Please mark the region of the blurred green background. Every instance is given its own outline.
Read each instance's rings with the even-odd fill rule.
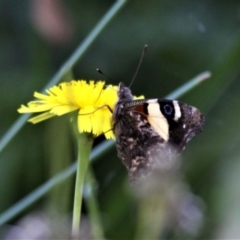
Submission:
[[[144,94],[146,98],[161,98],[201,72],[208,70],[212,72],[212,78],[183,96],[180,100],[197,107],[204,113],[206,120],[204,132],[192,141],[182,155],[184,176],[192,191],[202,199],[205,205],[205,220],[200,232],[192,238],[209,238],[240,239],[240,157],[240,80],[240,1],[211,1],[207,0],[197,1],[171,1],[167,0],[159,1],[154,0],[142,1],[133,0],[128,2],[109,24],[73,69],[74,79],[104,79],[94,70],[98,67],[112,79],[111,83],[116,84],[120,81],[129,84],[136,70],[143,45],[148,44],[149,48],[132,89],[135,95]],[[34,0],[17,3],[12,0],[1,0],[0,5],[0,84],[0,114],[1,118],[0,136],[4,135],[8,129],[19,116],[17,109],[22,105],[33,99],[33,92],[41,90],[114,2],[107,0],[98,1],[94,0],[86,1]],[[68,117],[55,118],[37,125],[27,124],[23,128],[0,154],[0,213],[7,209],[53,175],[70,165],[76,157],[74,142],[68,122]],[[104,224],[106,238],[111,239],[131,238],[133,217],[129,209],[131,205],[131,198],[126,190],[128,183],[127,173],[114,148],[93,164],[93,170],[98,181],[97,194]],[[56,211],[66,214],[71,214],[74,182],[72,177],[14,219],[8,224],[13,224],[28,213],[35,210]],[[95,145],[104,139],[98,138]],[[83,212],[87,215],[86,207]]]

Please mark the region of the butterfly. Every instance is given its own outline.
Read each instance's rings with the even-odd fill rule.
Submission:
[[[197,134],[203,131],[204,117],[202,113],[196,108],[187,104],[175,100],[159,99],[148,99],[134,100],[130,89],[120,82],[118,92],[118,100],[115,105],[113,113],[113,129],[116,139],[116,146],[119,158],[120,158],[127,169],[130,179],[133,183],[145,178],[155,170],[166,165],[177,155],[182,152],[188,142]]]

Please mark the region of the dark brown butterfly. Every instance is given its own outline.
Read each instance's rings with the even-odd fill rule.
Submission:
[[[129,174],[130,179],[133,183],[144,178],[160,167],[164,164],[168,164],[172,159],[184,149],[187,143],[194,136],[203,130],[204,118],[201,112],[196,108],[175,100],[158,99],[142,100],[134,100],[129,88],[120,83],[118,93],[118,99],[113,114],[113,119],[114,125],[113,129],[116,137],[116,144],[118,155],[127,169]]]

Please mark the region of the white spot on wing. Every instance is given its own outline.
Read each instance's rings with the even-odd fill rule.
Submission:
[[[167,120],[160,110],[160,108],[159,103],[153,100],[150,100],[153,102],[149,102],[148,100],[149,105],[148,106],[148,115],[149,113],[148,120],[149,122],[156,132],[166,141],[168,141],[169,137],[169,126]]]
[[[181,111],[178,101],[175,101],[174,99],[173,103],[175,111],[175,113],[174,120],[177,121],[181,116]]]
[[[158,99],[150,99],[145,102],[149,103],[157,103],[158,101]]]

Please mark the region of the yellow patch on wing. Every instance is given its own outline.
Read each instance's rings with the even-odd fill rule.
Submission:
[[[168,141],[169,137],[169,126],[167,120],[160,110],[160,107],[158,102],[150,102],[148,106],[148,117],[147,115],[148,121],[157,133],[166,141]]]

